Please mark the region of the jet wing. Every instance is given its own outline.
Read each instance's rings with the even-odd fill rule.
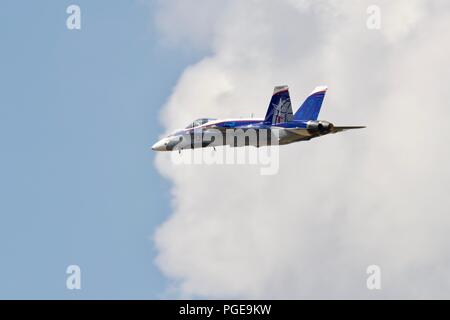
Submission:
[[[229,124],[229,122],[213,124],[209,125],[206,128],[205,126],[205,130],[209,129],[213,129],[218,130],[222,132],[226,132],[226,130],[231,129],[259,129],[259,126],[256,126],[252,124],[242,124],[244,125],[237,124],[232,121],[231,120],[232,125]]]
[[[294,134],[301,136],[311,136],[306,128],[290,128],[288,129],[284,129],[287,131]]]
[[[227,129],[230,129],[230,127],[221,126],[219,123],[219,125],[215,124],[208,126],[204,129],[206,130],[213,129],[221,131],[223,133],[225,133]]]

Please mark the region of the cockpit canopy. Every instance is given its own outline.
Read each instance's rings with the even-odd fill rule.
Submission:
[[[189,124],[185,129],[188,129],[196,127],[204,124],[208,122],[217,119],[211,118],[200,118]]]

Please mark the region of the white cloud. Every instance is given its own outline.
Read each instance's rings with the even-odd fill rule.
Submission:
[[[185,0],[165,0],[157,23],[170,27],[170,37],[184,39],[184,45],[207,46],[213,53],[185,71],[160,115],[167,130],[186,125],[190,120],[202,116],[264,116],[273,85],[289,83],[295,108],[316,84],[328,84],[330,88],[320,118],[339,124],[367,124],[366,130],[323,137],[316,140],[280,147],[280,173],[274,176],[261,176],[258,169],[248,166],[174,166],[168,154],[158,154],[156,163],[158,168],[173,183],[172,214],[156,233],[155,240],[158,251],[157,264],[166,275],[173,280],[178,294],[185,297],[242,298],[441,298],[450,296],[449,203],[446,189],[450,186],[448,110],[450,73],[450,44],[444,40],[446,31],[450,26],[450,8],[445,1],[378,1],[383,16],[381,30],[368,30],[366,9],[372,2],[268,0],[238,1],[216,1],[210,5],[185,5]],[[366,266],[378,264],[382,271],[382,291],[376,292],[366,290]],[[200,17],[194,24],[188,17]]]

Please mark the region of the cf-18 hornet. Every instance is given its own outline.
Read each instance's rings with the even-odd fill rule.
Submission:
[[[151,148],[156,151],[168,151],[198,148],[213,147],[227,145],[235,147],[242,146],[258,146],[283,145],[301,141],[305,141],[332,133],[337,133],[347,130],[365,128],[365,126],[336,126],[331,122],[317,119],[327,90],[326,86],[317,86],[299,108],[295,114],[293,113],[288,86],[278,86],[274,89],[265,118],[229,119],[200,118],[190,123],[186,128],[178,130],[155,143]]]

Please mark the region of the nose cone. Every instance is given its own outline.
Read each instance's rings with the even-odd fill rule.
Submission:
[[[152,150],[157,151],[165,151],[167,150],[166,147],[167,144],[165,139],[163,139],[157,142],[152,146]]]

